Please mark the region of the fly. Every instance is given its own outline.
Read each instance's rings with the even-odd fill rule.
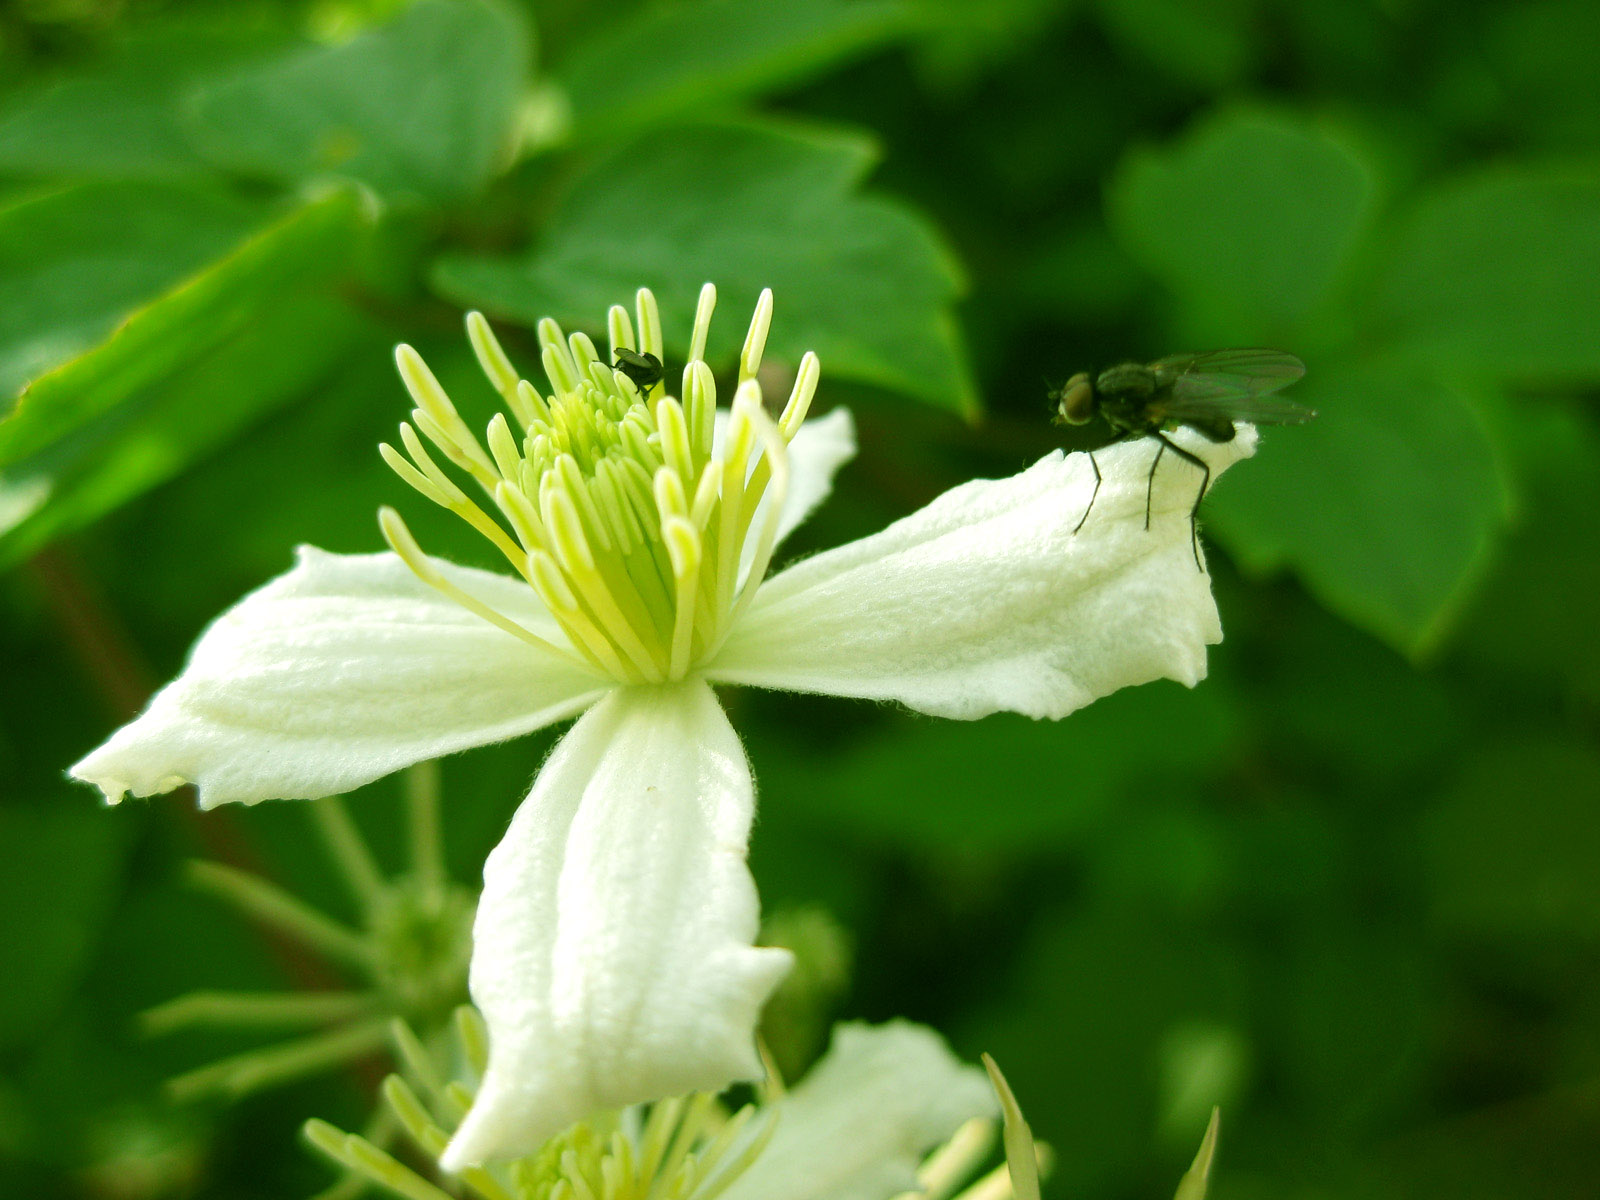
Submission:
[[[1170,356],[1148,364],[1125,363],[1092,375],[1079,372],[1049,396],[1058,406],[1055,422],[1080,426],[1099,414],[1114,431],[1110,444],[1133,438],[1151,437],[1160,444],[1147,478],[1145,529],[1149,528],[1154,476],[1164,454],[1169,451],[1202,470],[1202,482],[1190,514],[1192,543],[1197,567],[1203,571],[1198,546],[1197,513],[1212,476],[1207,463],[1169,438],[1166,432],[1184,424],[1215,444],[1233,440],[1236,420],[1257,424],[1301,424],[1316,415],[1312,409],[1272,395],[1303,377],[1306,367],[1295,355],[1268,349],[1230,349]],[[1096,479],[1090,502],[1073,533],[1081,529],[1088,517],[1103,479],[1093,455],[1089,454]]]
[[[618,347],[615,351],[614,369],[623,373],[638,389],[642,397],[648,399],[649,393],[664,377],[664,365],[654,353],[635,351],[625,347]]]

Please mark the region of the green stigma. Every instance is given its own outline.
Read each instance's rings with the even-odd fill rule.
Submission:
[[[716,651],[759,584],[771,559],[788,473],[787,446],[807,414],[821,370],[815,354],[804,355],[787,404],[776,421],[766,415],[757,376],[772,315],[772,293],[762,292],[744,344],[726,434],[716,445],[716,384],[703,356],[716,294],[709,282],[700,293],[679,399],[638,367],[643,355],[665,358],[659,311],[649,289],[637,291],[637,331],[625,308],[612,306],[607,320],[611,351],[605,358],[581,331],[568,336],[548,317],[537,326],[548,396],[518,374],[481,313],[468,314],[466,328],[480,365],[510,412],[495,414],[480,442],[418,354],[405,344],[395,351],[399,370],[417,407],[400,429],[403,452],[385,443],[379,450],[392,469],[423,495],[460,516],[493,543],[539,596],[564,635],[564,645],[543,638],[461,590],[431,565],[394,509],[380,510],[380,523],[390,546],[422,580],[517,637],[576,660],[602,675],[630,684],[678,681]],[[490,504],[474,501],[431,457],[427,444],[473,479]]]

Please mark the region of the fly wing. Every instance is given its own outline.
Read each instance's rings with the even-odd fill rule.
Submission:
[[[1295,424],[1309,420],[1316,414],[1308,407],[1270,395],[1299,380],[1306,373],[1303,362],[1289,353],[1266,349],[1233,349],[1174,356],[1150,364],[1160,379],[1171,384],[1170,398],[1161,406],[1167,419],[1177,421],[1223,418],[1263,424]]]

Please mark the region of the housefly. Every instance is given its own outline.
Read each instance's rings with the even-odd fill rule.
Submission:
[[[1197,512],[1211,481],[1206,462],[1168,437],[1167,432],[1184,424],[1215,444],[1233,440],[1236,420],[1259,424],[1300,424],[1314,417],[1314,410],[1272,395],[1303,377],[1305,364],[1289,353],[1266,349],[1228,349],[1171,356],[1147,364],[1127,363],[1105,369],[1096,376],[1079,372],[1049,395],[1057,404],[1056,423],[1082,425],[1098,415],[1109,425],[1114,435],[1109,444],[1140,437],[1150,437],[1160,443],[1148,475],[1145,527],[1149,528],[1154,475],[1164,454],[1168,451],[1202,471],[1201,485],[1190,514],[1192,540],[1197,567],[1203,570],[1198,549]],[[1102,481],[1093,453],[1089,454],[1096,481],[1088,506],[1073,532],[1077,532],[1087,520]]]
[[[635,351],[625,347],[618,347],[615,352],[614,369],[623,373],[638,389],[642,397],[648,398],[650,391],[664,378],[664,365],[654,353]]]

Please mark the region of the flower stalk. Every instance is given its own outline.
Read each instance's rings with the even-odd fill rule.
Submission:
[[[192,1028],[218,1028],[317,1031],[211,1063],[169,1080],[168,1091],[181,1100],[215,1093],[234,1098],[348,1063],[380,1050],[390,1038],[389,1026],[397,1016],[435,1035],[465,993],[473,899],[443,875],[436,770],[431,762],[408,771],[406,792],[411,836],[411,871],[386,879],[343,803],[333,796],[311,805],[313,821],[360,911],[361,923],[353,927],[326,915],[267,881],[218,863],[194,862],[187,869],[192,884],[299,944],[336,962],[365,980],[365,987],[329,992],[240,993],[201,991],[178,997],[140,1015],[146,1034],[165,1034]]]

